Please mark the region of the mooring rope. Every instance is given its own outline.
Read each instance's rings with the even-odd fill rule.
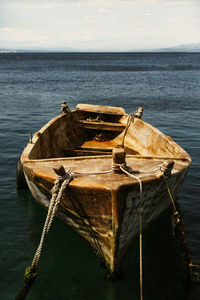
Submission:
[[[130,126],[132,121],[134,120],[134,114],[132,113],[130,114],[129,114],[126,127],[124,133],[122,141],[122,147],[124,147],[124,145],[125,137]]]
[[[15,300],[24,300],[27,295],[29,291],[37,276],[37,269],[43,248],[45,239],[47,236],[60,203],[64,193],[67,187],[70,182],[74,177],[74,175],[69,169],[64,176],[58,176],[55,182],[54,186],[52,190],[52,197],[50,201],[49,207],[47,215],[43,229],[39,245],[35,253],[31,266],[28,266],[25,271],[24,280],[24,286],[16,297]]]
[[[139,237],[140,255],[140,300],[143,300],[143,267],[142,246],[142,238],[143,224],[142,220],[144,211],[143,208],[143,193],[142,182],[140,178],[136,176],[129,172],[127,167],[124,167],[124,165],[121,165],[120,168],[122,172],[123,172],[130,177],[135,179],[139,182],[140,190],[140,207],[137,211],[137,212],[139,215],[139,224],[140,230]]]
[[[32,268],[36,268],[39,262],[45,239],[48,234],[59,205],[61,201],[63,194],[70,181],[74,178],[74,175],[69,169],[66,174],[63,176],[58,176],[58,177],[52,190],[52,196],[49,207],[48,212],[44,226],[42,233],[40,242],[32,262]]]
[[[174,210],[174,213],[178,215],[179,214],[176,207],[175,202],[173,198],[172,194],[167,182],[166,176],[163,175],[167,189],[171,202]]]
[[[124,143],[127,132],[131,124],[132,121],[133,123],[135,117],[136,118],[141,119],[143,111],[143,109],[144,108],[140,107],[139,108],[136,112],[132,113],[131,112],[128,116],[126,128],[125,128],[123,137],[122,141],[122,145],[120,146],[124,147]]]
[[[177,233],[182,243],[182,245],[184,248],[184,254],[185,260],[187,264],[188,272],[188,281],[190,281],[192,274],[195,278],[196,276],[196,281],[200,282],[200,275],[199,277],[200,271],[200,266],[196,264],[197,265],[193,264],[189,249],[185,233],[183,226],[183,224],[181,220],[180,215],[176,207],[174,199],[172,195],[172,193],[167,182],[167,180],[166,176],[162,175],[164,178],[167,189],[173,208],[173,213],[174,223],[176,226],[178,232]]]

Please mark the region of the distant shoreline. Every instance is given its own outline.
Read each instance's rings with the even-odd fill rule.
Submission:
[[[195,43],[180,44],[176,46],[157,48],[143,49],[139,48],[134,50],[135,49],[125,50],[97,50],[91,49],[83,50],[70,47],[43,47],[35,46],[26,48],[25,46],[18,47],[16,48],[3,45],[0,45],[0,53],[199,53],[200,51],[200,43],[197,42]]]
[[[118,54],[122,53],[131,54],[168,54],[192,54],[196,54],[200,53],[200,49],[199,51],[39,51],[23,50],[24,51],[11,50],[13,51],[5,50],[6,51],[0,50],[0,54],[101,54],[105,53],[110,54]]]

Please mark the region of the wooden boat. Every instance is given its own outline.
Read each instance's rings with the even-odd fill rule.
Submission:
[[[75,178],[70,182],[65,195],[62,199],[56,216],[76,231],[94,248],[104,260],[112,273],[117,272],[128,248],[134,239],[139,233],[139,210],[141,203],[141,192],[142,194],[142,220],[144,229],[170,205],[170,198],[167,190],[166,181],[170,188],[172,195],[176,199],[191,162],[190,156],[178,145],[172,139],[141,119],[142,110],[141,108],[133,115],[126,114],[123,108],[107,106],[83,104],[78,104],[73,111],[69,110],[67,104],[62,103],[63,112],[48,123],[38,131],[34,135],[25,148],[20,158],[20,163],[28,186],[34,198],[47,209],[52,195],[51,191],[57,178],[54,169],[59,169],[62,165],[66,170],[69,169],[75,173]],[[20,184],[22,174],[18,170],[18,184]]]

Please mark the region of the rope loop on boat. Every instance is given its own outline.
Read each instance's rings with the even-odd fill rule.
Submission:
[[[66,189],[70,182],[74,177],[74,173],[70,170],[67,170],[65,174],[62,175],[64,176],[58,176],[52,189],[52,194],[47,215],[43,229],[39,245],[35,253],[31,266],[28,266],[25,271],[24,278],[24,286],[20,292],[15,299],[16,300],[24,300],[27,295],[31,287],[37,276],[37,269],[44,243],[49,231],[58,208]]]
[[[127,165],[126,162],[122,164],[119,163],[119,164],[112,161],[112,170],[115,171],[121,170],[121,166],[125,171],[127,169]]]

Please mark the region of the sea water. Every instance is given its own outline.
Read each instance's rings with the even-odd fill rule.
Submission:
[[[29,133],[37,131],[48,121],[60,112],[60,101],[67,101],[71,109],[78,103],[84,103],[119,106],[123,106],[127,113],[132,113],[140,106],[144,107],[143,119],[170,136],[192,156],[192,164],[179,197],[179,206],[193,262],[200,263],[200,163],[199,155],[200,149],[200,53],[58,53],[52,54],[46,53],[0,54],[0,222],[0,300],[12,300],[22,287],[25,267],[30,265],[39,241],[46,215],[46,211],[35,202],[28,190],[16,192],[15,181],[15,172],[17,160],[29,138]],[[27,299],[32,300],[55,299],[64,300],[119,300],[140,299],[139,290],[139,248],[137,238],[130,248],[122,266],[124,277],[121,281],[109,281],[105,279],[106,270],[101,267],[98,259],[90,246],[69,228],[56,219],[53,224],[43,250],[38,271],[38,277],[31,289]],[[160,216],[144,233],[143,260],[143,287],[145,300],[177,300],[186,298],[183,254],[179,243],[172,233],[169,211]],[[199,284],[192,284],[190,288],[189,299],[199,299]]]

